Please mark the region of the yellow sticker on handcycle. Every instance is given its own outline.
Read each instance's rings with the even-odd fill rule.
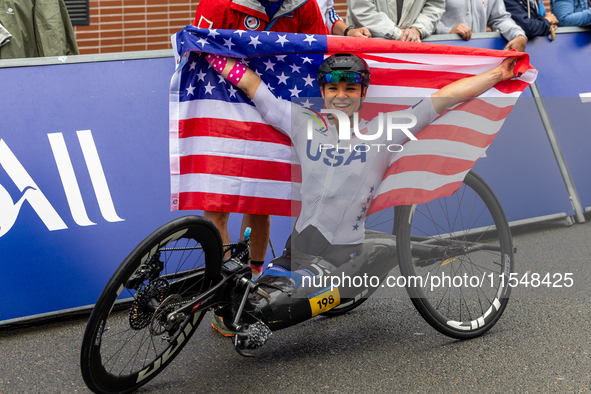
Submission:
[[[340,304],[340,296],[338,287],[332,288],[329,286],[314,293],[309,296],[309,300],[312,314],[312,317],[325,312],[335,307]]]

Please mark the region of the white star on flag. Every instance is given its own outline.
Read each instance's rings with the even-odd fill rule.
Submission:
[[[263,63],[266,67],[265,71],[269,70],[270,68],[273,72],[274,71],[274,67],[276,63],[272,63],[270,59],[268,61]]]
[[[218,77],[219,78],[219,82],[217,83],[226,83],[226,79],[222,76],[224,75],[219,74]]]
[[[282,35],[278,35],[279,39],[275,42],[277,43],[281,43],[282,48],[284,43],[289,42],[286,38],[286,35],[280,36]]]
[[[244,32],[245,34],[245,31],[243,30],[238,30],[234,31],[234,33],[238,33],[240,37],[241,37]]]
[[[194,89],[197,87],[193,87],[191,83],[187,89],[186,87],[187,93],[187,95],[194,95]]]
[[[286,76],[283,71],[282,72],[281,76],[277,76],[277,77],[279,80],[279,81],[278,85],[282,83],[287,84],[286,82],[289,77],[290,76]]]
[[[311,75],[309,73],[308,76],[304,78],[301,78],[305,81],[305,85],[303,86],[309,85],[313,87],[313,81],[316,79],[309,76]]]
[[[219,33],[218,33],[216,29],[209,29],[208,37],[209,36],[211,36],[215,39],[216,36],[221,34]]]
[[[198,80],[200,80],[204,82],[204,78],[207,74],[202,71],[201,71],[197,74]]]
[[[212,85],[211,85],[209,81],[206,87],[205,85],[206,93],[207,95],[207,93],[212,94],[212,90],[216,87]]]
[[[299,71],[301,67],[295,65],[295,62],[294,64],[289,66],[290,67],[292,68],[292,73],[299,72]]]
[[[230,97],[235,97],[237,90],[233,88],[233,87],[231,84],[228,90],[228,94],[229,92]]]
[[[233,44],[231,38],[227,39],[229,40],[224,39],[223,38],[224,42],[223,46],[227,46],[230,51],[231,49],[231,47],[236,45],[237,44]]]
[[[317,41],[314,37],[313,35],[308,35],[306,34],[307,39],[304,39],[304,41],[309,42],[310,46],[311,46],[313,41]]]
[[[312,102],[311,104],[309,100],[308,97],[304,103],[302,103],[302,106],[306,108],[310,108],[312,106]]]
[[[253,45],[256,50],[256,46],[262,43],[258,40],[258,36],[253,36],[255,37],[250,37],[251,40],[248,45]]]
[[[197,64],[194,60],[190,65],[190,70],[195,70],[196,64]]]
[[[278,55],[274,56],[276,57],[278,61],[285,61],[284,58],[288,55]]]
[[[204,45],[209,44],[207,40],[203,38],[200,38],[198,41],[198,43],[202,45],[202,49],[204,46]]]
[[[309,62],[311,65],[312,63],[312,59],[311,59],[307,57],[303,57],[303,64],[306,64],[304,63]]]
[[[261,73],[257,70],[255,69],[253,70],[256,75],[261,78],[262,77],[262,73]]]
[[[303,91],[298,89],[296,84],[293,89],[287,89],[290,91],[291,95],[291,97],[299,97],[299,93]]]

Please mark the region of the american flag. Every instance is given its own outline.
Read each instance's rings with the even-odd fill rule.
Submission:
[[[521,77],[500,83],[477,98],[459,105],[443,113],[417,136],[419,140],[406,142],[402,152],[396,155],[377,190],[369,214],[395,205],[421,203],[452,194],[460,187],[465,175],[485,152],[521,93],[535,79],[537,71],[529,65],[528,54],[521,53],[386,40],[269,32],[200,29],[188,26],[171,37],[178,66],[171,80],[170,111],[171,209],[176,210],[193,209],[275,215],[297,215],[292,209],[292,200],[298,200],[297,192],[292,197],[292,182],[299,182],[297,162],[292,157],[290,140],[265,122],[250,99],[210,67],[202,53],[210,53],[238,58],[262,78],[276,96],[308,106],[321,94],[315,76],[322,60],[332,53],[353,53],[365,59],[371,68],[372,76],[366,102],[361,116],[370,119],[379,112],[405,109],[453,81],[487,71],[501,63],[507,56],[518,57],[514,71],[522,73]]]

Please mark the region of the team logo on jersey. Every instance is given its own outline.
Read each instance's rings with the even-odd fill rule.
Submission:
[[[250,16],[246,16],[244,20],[244,24],[247,29],[252,31],[257,30],[260,25],[260,21],[259,18],[252,16],[248,15]]]

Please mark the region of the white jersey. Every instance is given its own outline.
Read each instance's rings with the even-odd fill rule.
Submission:
[[[325,23],[329,30],[329,33],[332,34],[332,27],[337,21],[342,20],[334,8],[334,0],[316,0]]]
[[[315,121],[309,122],[313,125],[312,140],[308,139],[308,121],[313,113],[311,110],[285,100],[277,98],[271,93],[265,84],[261,83],[253,99],[258,110],[268,123],[291,138],[295,152],[301,165],[302,178],[300,191],[301,199],[301,211],[296,226],[296,231],[300,232],[310,225],[316,227],[332,245],[360,243],[364,238],[364,220],[375,193],[395,153],[408,138],[401,130],[394,130],[391,140],[387,140],[387,132],[383,132],[381,138],[373,141],[363,141],[356,138],[339,141],[337,128],[329,122],[319,124]],[[415,135],[430,124],[437,116],[430,99],[423,99],[410,109],[399,112],[405,119],[408,114],[416,116],[417,124],[409,130]],[[377,117],[368,122],[360,121],[359,130],[367,129],[369,134],[377,133],[380,119]]]

